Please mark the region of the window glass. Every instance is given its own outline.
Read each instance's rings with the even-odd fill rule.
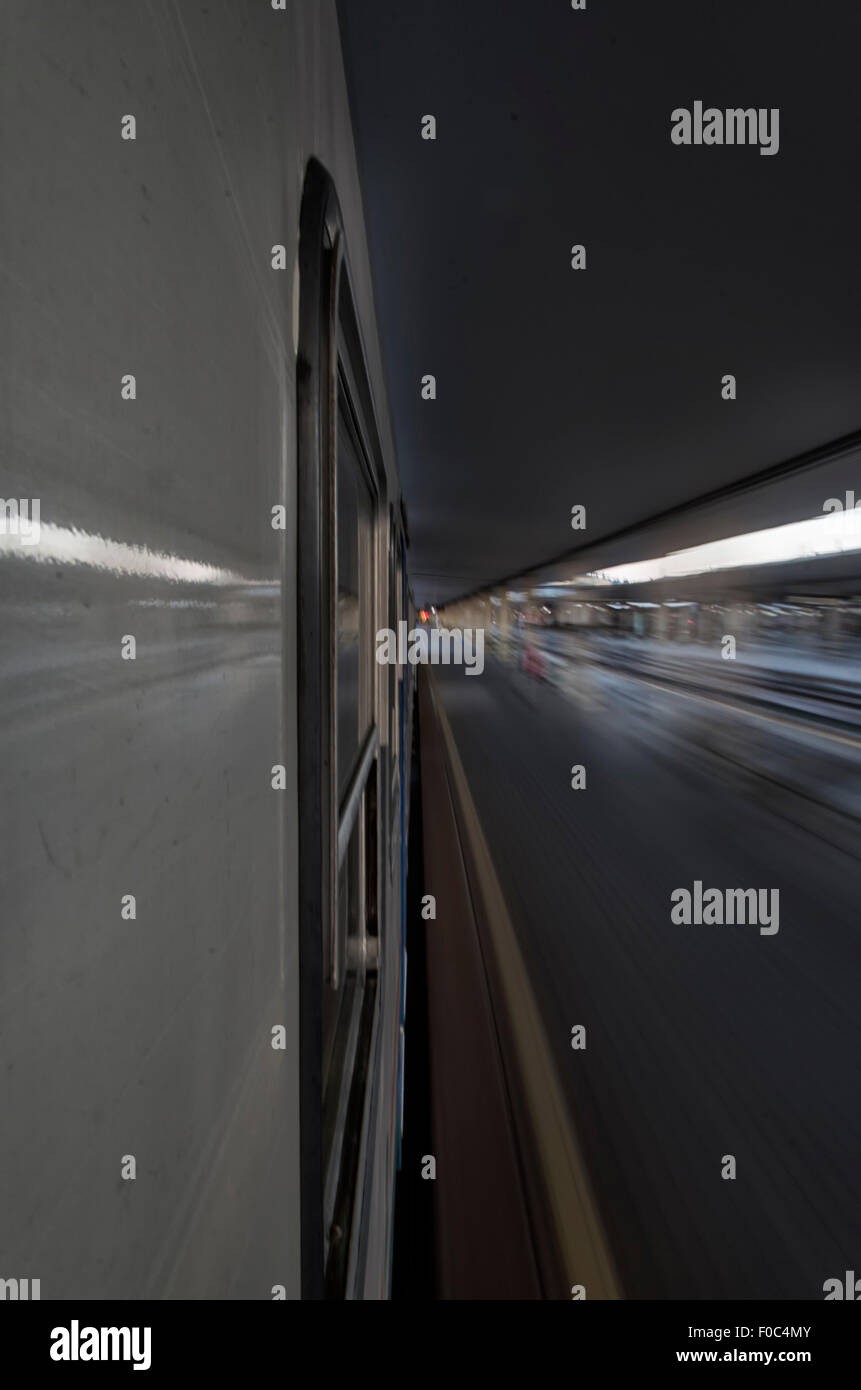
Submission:
[[[357,444],[342,392],[339,392],[337,474],[337,544],[338,566],[337,671],[337,795],[342,796],[352,773],[362,741],[371,723],[371,683],[375,644],[371,624],[372,498],[359,457]]]
[[[338,953],[338,988],[333,988],[330,977],[325,983],[323,1001],[323,1025],[324,1159],[327,1164],[335,1132],[336,1120],[343,1086],[349,1079],[349,1059],[351,1032],[356,1027],[354,1018],[363,983],[360,970],[364,957],[362,946],[365,928],[361,865],[364,806],[364,797],[363,806],[353,831],[338,880],[338,928],[335,948]]]

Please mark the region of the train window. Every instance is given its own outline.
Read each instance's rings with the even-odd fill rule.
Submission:
[[[337,701],[337,736],[338,794],[342,796],[356,761],[363,737],[369,729],[373,713],[371,705],[373,644],[372,640],[373,499],[359,455],[359,445],[349,417],[343,387],[339,393],[336,484],[337,574],[338,578]]]
[[[339,384],[335,450],[335,547],[337,607],[337,655],[335,666],[337,825],[337,885],[329,932],[323,993],[323,1118],[324,1226],[327,1242],[326,1288],[331,1295],[342,1292],[356,1189],[362,1101],[366,1080],[376,990],[377,880],[377,827],[376,769],[380,742],[374,719],[374,546],[375,492],[345,382]]]
[[[399,698],[402,669],[390,664],[388,668],[388,697],[389,743],[391,755],[390,824],[396,825],[396,814],[399,791]],[[400,606],[398,550],[398,536],[394,519],[394,508],[389,508],[388,547],[388,625],[396,634],[399,630]],[[394,854],[394,838],[390,843],[390,852]]]
[[[302,1200],[302,1284],[304,1297],[343,1297],[355,1277],[368,1212],[361,1168],[374,1089],[379,967],[385,887],[379,872],[380,848],[390,812],[384,790],[390,771],[388,692],[375,661],[375,629],[387,619],[385,554],[379,555],[385,488],[371,392],[344,257],[343,230],[334,189],[324,169],[313,159],[306,175],[300,227],[300,327],[297,366],[298,438],[298,638],[300,1133]]]
[[[349,1089],[342,1083],[351,1074],[364,979],[362,942],[364,935],[365,919],[361,879],[363,820],[359,818],[350,839],[348,850],[339,872],[338,896],[339,936],[342,954],[339,964],[339,987],[326,986],[323,1004],[323,1120],[324,1124],[323,1143],[324,1169],[329,1175],[330,1188],[336,1174],[332,1159],[336,1138],[341,1141]],[[326,1206],[331,1209],[334,1193],[330,1190]]]

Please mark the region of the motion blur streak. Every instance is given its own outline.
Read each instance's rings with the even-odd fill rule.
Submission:
[[[38,545],[22,546],[18,537],[11,534],[0,533],[0,559],[12,556],[46,564],[64,564],[79,565],[116,574],[168,580],[177,583],[227,585],[252,584],[259,581],[220,567],[187,558],[154,551],[144,546],[127,544],[77,529],[42,523]]]
[[[466,682],[454,671],[437,671],[438,687],[539,1006],[627,1298],[818,1298],[830,1270],[850,1267],[861,1240],[861,1219],[855,1195],[861,1138],[854,1062],[861,1040],[856,984],[859,966],[859,749],[853,734],[861,707],[861,667],[787,619],[780,638],[762,636],[769,620],[760,615],[760,641],[746,645],[744,661],[724,662],[713,643],[639,639],[629,632],[552,630],[523,622],[496,645],[482,681]],[[669,920],[670,893],[695,878],[718,886],[766,886],[780,890],[781,932],[768,938],[740,926],[680,926]],[[738,1161],[737,1181],[721,1181],[721,1162],[728,1153]],[[580,1023],[588,1032],[585,1052],[570,1049],[571,1029]],[[572,790],[571,764],[586,767],[587,788]]]
[[[861,549],[861,513],[853,508],[769,529],[731,537],[678,551],[658,559],[619,565],[590,573],[586,579],[628,583],[695,575],[701,573],[755,564],[775,563],[803,558],[849,553]]]

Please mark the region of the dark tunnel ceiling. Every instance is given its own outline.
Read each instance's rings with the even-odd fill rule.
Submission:
[[[419,602],[435,602],[539,565],[584,539],[569,526],[572,505],[586,505],[590,541],[861,427],[859,302],[861,115],[857,69],[861,40],[861,8],[833,0],[795,8],[780,0],[592,0],[578,13],[564,0],[341,0],[340,12],[372,256],[377,307],[403,487],[410,513],[412,583]],[[676,147],[670,141],[670,112],[699,100],[707,106],[780,108],[780,148],[772,157],[747,147]],[[419,380],[428,372],[437,377],[438,400],[422,401]],[[586,244],[587,271],[570,269],[572,244]],[[723,374],[737,377],[738,400],[721,400]],[[437,141],[419,138],[424,114],[437,118]]]

